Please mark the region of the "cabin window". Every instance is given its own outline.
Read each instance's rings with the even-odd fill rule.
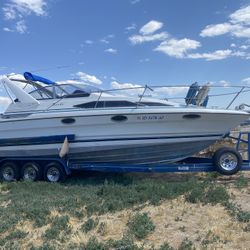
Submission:
[[[155,102],[145,102],[143,101],[139,103],[140,105],[151,106],[171,106],[173,105],[163,103]]]
[[[86,103],[75,105],[74,106],[74,107],[83,108],[100,108],[117,107],[136,107],[137,105],[137,104],[132,102],[126,101],[102,101],[96,102],[98,101],[94,101]]]

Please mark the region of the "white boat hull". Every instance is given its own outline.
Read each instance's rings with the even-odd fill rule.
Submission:
[[[127,109],[113,110],[99,110],[67,112],[47,112],[31,115],[24,118],[20,117],[9,117],[1,119],[0,126],[0,157],[47,156],[57,156],[61,147],[65,136],[70,135],[74,135],[74,139],[69,140],[69,158],[78,161],[92,163],[102,163],[141,164],[165,162],[174,162],[187,157],[205,148],[222,137],[231,129],[235,127],[242,121],[246,119],[246,114],[242,112],[211,110],[207,109],[187,108],[180,109],[170,108],[133,109]],[[112,116],[121,115],[127,118],[125,121],[113,121]],[[62,123],[62,119],[74,119],[74,123]]]

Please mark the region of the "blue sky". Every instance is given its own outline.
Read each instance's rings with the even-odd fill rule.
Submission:
[[[58,0],[0,0],[0,8],[0,36],[1,40],[0,53],[1,57],[0,66],[0,75],[11,73],[22,73],[26,71],[32,71],[57,81],[79,79],[99,85],[105,88],[142,84],[158,85],[167,84],[190,84],[195,81],[202,83],[208,81],[223,85],[250,83],[250,0],[222,0],[218,1],[200,0]]]

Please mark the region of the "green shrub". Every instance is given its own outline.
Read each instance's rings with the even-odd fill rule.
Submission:
[[[248,223],[243,229],[243,231],[248,232],[250,232],[250,223]]]
[[[98,220],[95,220],[91,218],[89,218],[81,227],[81,231],[85,232],[86,233],[90,231],[95,228],[98,224]]]
[[[214,243],[220,240],[220,238],[214,234],[213,233],[211,230],[209,230],[205,237],[202,241],[201,244],[205,247],[207,247],[207,245]]]
[[[210,186],[208,187],[200,185],[191,190],[186,196],[186,200],[189,202],[194,203],[203,202],[201,203],[207,204],[209,203],[214,205],[219,203],[223,205],[227,203],[229,201],[230,197],[228,193],[224,187],[222,186]]]
[[[5,237],[6,238],[0,239],[0,246],[2,246],[9,242],[10,244],[10,242],[14,242],[18,240],[23,239],[28,235],[28,233],[20,230],[16,230],[11,232]]]
[[[107,232],[107,223],[103,222],[101,222],[99,226],[97,231],[100,235],[104,236]]]
[[[205,193],[204,188],[206,187],[198,185],[200,186],[198,186],[194,187],[186,196],[186,200],[191,203],[197,203],[202,201],[204,196],[204,191]]]
[[[204,203],[216,204],[221,203],[219,204],[223,204],[227,202],[229,202],[228,201],[230,197],[228,193],[224,187],[222,186],[218,186],[216,187],[209,187],[203,200]]]
[[[95,237],[91,237],[88,241],[83,249],[86,250],[108,250],[108,246],[107,246],[104,244],[98,241]]]
[[[239,222],[245,222],[243,223],[250,222],[250,212],[246,211],[239,210],[237,214],[237,218]]]
[[[139,247],[136,245],[131,237],[127,235],[125,235],[121,240],[113,241],[115,240],[110,240],[108,244],[108,245],[111,249],[128,250],[143,250],[143,247]]]
[[[158,250],[173,250],[175,249],[168,244],[169,243],[164,243],[163,246],[162,244]]]
[[[147,213],[142,213],[144,214],[137,213],[129,220],[128,225],[129,229],[129,233],[133,235],[138,239],[140,239],[144,238],[149,234],[155,230],[155,226],[150,218]]]
[[[241,189],[248,186],[248,179],[241,175],[238,179],[236,179],[235,183],[235,187],[239,189]]]
[[[187,238],[185,238],[181,243],[179,247],[178,246],[178,250],[194,250],[195,248],[193,245],[192,241]]]
[[[59,238],[60,237],[60,233],[63,232],[64,234],[68,234],[71,230],[71,228],[68,224],[69,220],[69,217],[67,216],[58,216],[54,218],[53,219],[50,228],[46,230],[44,235],[43,236],[46,240],[50,240]]]

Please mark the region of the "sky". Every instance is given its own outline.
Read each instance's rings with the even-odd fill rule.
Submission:
[[[250,0],[202,0],[58,0],[0,0],[0,75],[30,71],[56,81],[78,80],[95,84],[105,89],[135,86],[148,84],[149,85],[190,84],[196,81],[202,84],[208,82],[219,84],[224,86],[250,84]]]

